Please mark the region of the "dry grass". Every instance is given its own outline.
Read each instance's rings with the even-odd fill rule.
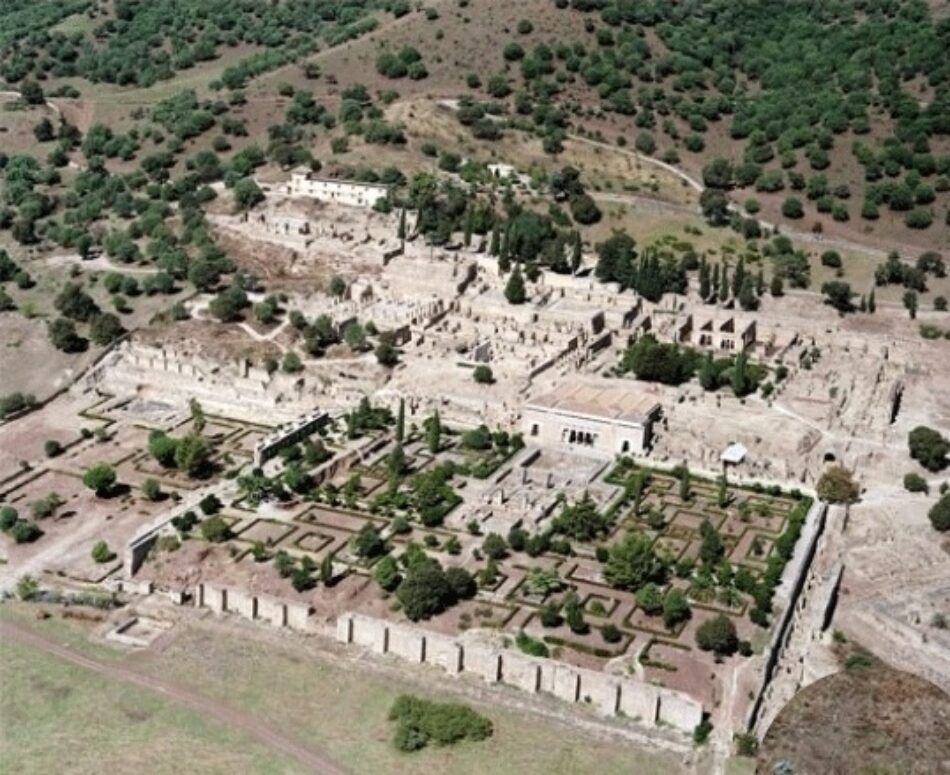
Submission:
[[[915,676],[895,670],[875,660],[868,666],[851,668],[821,680],[799,693],[781,712],[765,736],[758,759],[758,773],[771,773],[778,760],[789,761],[797,775],[833,775],[849,773],[938,773],[947,771],[947,742],[950,738],[950,699],[935,686]]]
[[[90,624],[53,618],[33,626],[56,641],[117,664],[134,663],[136,669],[161,678],[172,676],[179,685],[270,721],[290,737],[323,749],[352,773],[429,773],[433,772],[566,775],[581,772],[675,775],[687,769],[674,757],[584,735],[560,723],[512,714],[496,706],[477,708],[493,720],[496,732],[489,741],[404,755],[391,746],[392,727],[386,719],[391,703],[400,692],[419,692],[419,686],[342,666],[291,641],[283,646],[252,632],[245,637],[202,625],[180,625],[172,642],[159,651],[130,655],[89,642]],[[232,771],[261,773],[299,771],[277,758],[261,756],[257,746],[138,690],[96,678],[44,655],[32,655],[16,644],[0,642],[2,694],[0,709],[5,721],[0,747],[5,760],[20,765],[9,771],[60,771],[67,755],[74,765],[70,772],[131,772],[147,761],[149,772],[171,772],[187,761],[187,772],[201,773]],[[0,609],[0,615],[28,625],[37,607],[13,603]]]
[[[180,771],[184,762],[187,772],[202,773],[225,772],[284,773],[299,771],[293,763],[227,729],[144,690],[88,672],[12,641],[4,640],[0,642],[0,718],[0,759],[3,771],[25,773],[57,772],[74,774],[111,772],[115,774],[141,772],[173,774]]]

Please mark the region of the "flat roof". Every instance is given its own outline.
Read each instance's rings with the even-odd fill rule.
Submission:
[[[304,176],[308,181],[326,183],[341,184],[365,188],[370,188],[388,190],[393,187],[389,184],[375,182],[361,181],[342,178],[336,178],[321,176],[315,173],[299,169],[292,170],[292,175],[297,175]]]
[[[747,454],[747,450],[745,446],[740,443],[732,443],[721,453],[720,460],[723,462],[736,465],[740,464],[745,458]]]
[[[527,408],[536,408],[618,421],[644,424],[659,410],[660,404],[656,397],[640,388],[620,379],[612,380],[603,379],[598,381],[574,380],[567,382],[552,391],[535,397],[526,404]]]

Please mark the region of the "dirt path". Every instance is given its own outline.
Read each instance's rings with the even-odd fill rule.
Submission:
[[[325,775],[342,775],[346,772],[324,753],[297,742],[283,734],[275,727],[263,719],[171,683],[138,672],[128,667],[103,663],[56,643],[27,627],[16,622],[4,621],[0,623],[0,638],[7,638],[36,649],[81,668],[143,688],[177,704],[211,718],[231,729],[236,729],[262,743],[274,751],[299,761],[305,771]]]

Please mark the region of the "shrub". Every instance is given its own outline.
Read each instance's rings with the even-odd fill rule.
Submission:
[[[531,656],[540,657],[549,657],[549,649],[545,643],[528,635],[523,630],[518,632],[515,641],[516,646],[523,652]]]
[[[400,751],[409,752],[420,750],[431,742],[438,746],[452,745],[464,740],[481,741],[491,736],[493,732],[492,722],[465,705],[454,703],[438,703],[425,700],[409,695],[401,695],[394,703],[389,714],[389,720],[398,722],[393,743]]]
[[[456,602],[456,596],[453,588],[439,564],[433,560],[427,559],[409,566],[406,576],[397,589],[396,595],[408,618],[413,621],[429,618],[440,613]]]
[[[5,532],[9,530],[14,526],[18,519],[18,513],[16,508],[7,505],[0,508],[0,530]]]
[[[950,492],[943,495],[940,499],[928,512],[928,517],[933,527],[937,530],[942,532],[950,530]]]
[[[856,500],[859,494],[859,487],[853,480],[850,472],[842,466],[832,466],[826,470],[820,479],[816,488],[819,498],[829,503],[850,503]]]
[[[636,601],[638,606],[648,615],[652,616],[662,612],[664,605],[664,599],[658,587],[652,583],[648,583],[636,592]]]
[[[507,544],[504,538],[500,535],[496,533],[490,533],[485,538],[482,545],[482,552],[488,557],[497,561],[507,556],[508,552]]]
[[[106,542],[100,539],[93,547],[91,551],[91,558],[97,563],[106,563],[113,559],[115,555],[108,546]]]
[[[473,377],[476,383],[481,384],[490,384],[494,382],[493,370],[488,366],[483,364],[475,367],[473,373]]]
[[[601,629],[601,635],[605,642],[610,643],[619,643],[622,639],[622,632],[612,623],[606,623]]]
[[[208,541],[214,543],[219,543],[225,541],[230,538],[232,534],[228,523],[221,517],[216,515],[208,518],[201,523],[201,533],[203,538]]]
[[[679,589],[673,588],[668,591],[664,599],[663,606],[663,616],[664,624],[668,629],[672,629],[678,624],[689,619],[691,615],[691,610],[684,592]]]
[[[735,626],[732,620],[724,614],[720,614],[700,625],[696,632],[696,641],[701,650],[712,651],[721,656],[734,654],[738,647],[738,639]]]
[[[8,532],[9,534],[17,544],[27,543],[31,543],[39,538],[43,533],[36,524],[30,521],[20,519],[12,526]]]
[[[908,442],[911,457],[930,471],[938,471],[947,466],[947,457],[950,452],[950,442],[937,431],[925,426],[917,426],[909,433]]]
[[[930,490],[927,481],[922,477],[915,473],[909,473],[904,476],[903,483],[906,490],[915,493],[926,493]]]
[[[103,497],[109,494],[116,482],[116,474],[112,466],[105,463],[100,463],[94,465],[87,469],[83,476],[83,481],[84,485],[95,492],[97,496]]]

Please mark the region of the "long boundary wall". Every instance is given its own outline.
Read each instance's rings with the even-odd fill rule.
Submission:
[[[703,718],[703,704],[688,695],[622,676],[578,668],[554,660],[534,658],[517,652],[461,642],[450,637],[415,627],[348,612],[337,618],[337,640],[343,643],[358,645],[380,655],[391,654],[413,663],[436,665],[450,674],[472,674],[489,683],[503,683],[529,693],[546,692],[566,702],[587,704],[604,716],[624,715],[648,726],[666,725],[690,734]]]

